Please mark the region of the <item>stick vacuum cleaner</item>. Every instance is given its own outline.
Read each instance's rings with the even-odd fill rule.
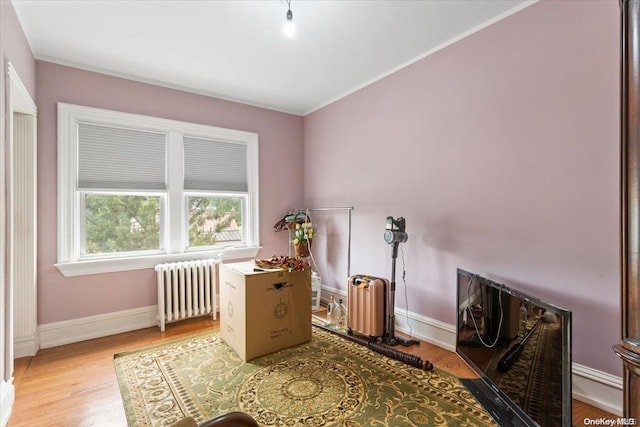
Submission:
[[[392,245],[392,269],[390,285],[387,294],[387,302],[386,309],[387,313],[386,324],[386,333],[384,338],[384,342],[389,345],[394,346],[400,344],[404,346],[418,345],[419,341],[412,339],[407,339],[395,336],[395,294],[396,284],[395,280],[396,270],[396,266],[399,244],[407,241],[409,235],[405,232],[406,226],[406,220],[402,217],[395,219],[389,215],[386,220],[384,239],[388,244]]]

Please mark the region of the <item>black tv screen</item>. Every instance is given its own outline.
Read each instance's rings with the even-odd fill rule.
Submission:
[[[458,269],[457,274],[457,303],[458,309],[456,351],[480,377],[463,379],[463,383],[493,417],[500,426],[572,426],[571,365],[571,312],[486,278]]]

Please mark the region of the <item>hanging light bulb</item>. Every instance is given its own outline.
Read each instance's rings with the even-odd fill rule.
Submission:
[[[293,20],[293,15],[290,6],[290,0],[286,0],[289,8],[286,15],[286,22],[284,27],[284,31],[286,35],[292,37],[295,32],[295,27],[292,20]]]

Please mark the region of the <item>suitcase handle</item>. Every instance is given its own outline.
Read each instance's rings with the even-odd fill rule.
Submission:
[[[364,275],[354,275],[351,279],[352,285],[362,287],[368,287],[370,282],[376,280],[384,280],[374,276]]]

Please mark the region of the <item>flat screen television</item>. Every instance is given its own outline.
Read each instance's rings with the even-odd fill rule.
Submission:
[[[458,269],[457,274],[457,303],[458,309],[456,351],[480,377],[461,380],[468,391],[474,395],[500,426],[571,426],[572,416],[571,373],[571,312],[486,278]]]

